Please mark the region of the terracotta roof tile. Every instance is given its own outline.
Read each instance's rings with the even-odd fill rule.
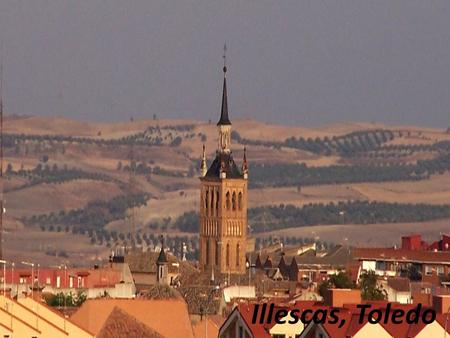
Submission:
[[[393,260],[407,262],[438,263],[450,264],[450,252],[439,252],[419,250],[412,250],[389,248],[354,248],[353,251],[353,256],[359,260],[363,259],[384,260],[388,261]]]
[[[387,285],[393,289],[399,292],[409,292],[411,289],[410,280],[407,278],[397,277],[387,278]]]
[[[180,337],[193,338],[193,332],[186,304],[182,299],[170,300],[150,300],[136,299],[132,300],[124,299],[95,299],[91,300],[87,300],[71,318],[74,323],[91,332],[98,334],[109,316],[115,307],[119,308],[143,323],[160,334],[166,337]]]
[[[205,323],[205,318],[202,318],[204,319],[195,323],[193,327],[194,333],[194,337],[197,338],[202,338],[206,337],[206,332],[208,337],[216,337],[218,336],[219,330],[225,319],[221,316],[213,315],[215,316],[207,316],[206,319],[207,323]],[[207,329],[206,327],[207,324]]]
[[[153,330],[135,318],[124,311],[117,307],[114,307],[97,336],[97,338],[121,338],[125,337],[142,338],[163,338],[165,337]]]

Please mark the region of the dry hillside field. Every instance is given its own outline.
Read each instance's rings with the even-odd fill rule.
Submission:
[[[115,245],[131,242],[131,233],[139,233],[141,237],[161,234],[195,236],[194,232],[187,233],[176,221],[182,214],[199,209],[199,167],[202,145],[206,146],[207,159],[210,164],[217,148],[217,131],[215,123],[185,120],[141,120],[119,123],[93,123],[56,117],[11,116],[5,119],[4,195],[6,208],[5,247],[7,259],[34,256],[36,260],[56,264],[62,261],[76,264],[82,261],[90,263],[104,258]],[[249,208],[285,205],[302,206],[355,201],[437,205],[450,205],[450,135],[447,131],[413,126],[391,126],[369,123],[343,123],[313,128],[267,124],[252,120],[233,121],[233,155],[237,163],[241,164],[245,145],[250,166]],[[397,243],[400,235],[419,231],[432,240],[450,228],[449,220],[376,224],[346,224],[345,217],[340,225],[297,226],[258,235],[278,234],[285,236],[316,237],[336,243],[344,242],[357,245],[392,245]]]

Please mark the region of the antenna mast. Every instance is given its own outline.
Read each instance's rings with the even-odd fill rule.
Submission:
[[[4,200],[3,187],[4,183],[3,179],[3,59],[1,55],[0,66],[0,259],[3,259],[3,224],[4,204]],[[3,48],[1,48],[1,53],[3,53]]]

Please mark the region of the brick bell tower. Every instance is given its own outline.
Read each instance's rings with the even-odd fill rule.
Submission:
[[[231,143],[231,124],[228,114],[226,76],[227,69],[224,61],[223,74],[224,72],[221,116],[217,124],[219,137],[218,142],[218,147],[215,158],[210,167],[207,169],[205,150],[204,145],[201,165],[200,218],[200,264],[202,271],[224,273],[240,274],[245,273],[247,224],[247,196],[248,170],[245,147],[242,168],[238,167],[233,159],[230,147]]]

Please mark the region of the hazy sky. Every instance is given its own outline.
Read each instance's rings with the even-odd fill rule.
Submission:
[[[217,120],[220,108],[221,88],[222,49],[225,39],[228,47],[228,87],[231,118],[255,118],[270,122],[316,125],[338,121],[360,120],[393,123],[409,123],[442,127],[450,125],[450,0],[440,0],[167,0],[0,0],[0,38],[3,42],[3,49],[6,108],[9,113],[59,115],[75,118],[108,121],[127,120],[131,114],[138,118],[151,118],[154,113],[160,117],[210,119]]]

